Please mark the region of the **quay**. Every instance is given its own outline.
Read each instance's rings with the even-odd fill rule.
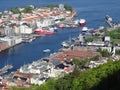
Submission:
[[[29,13],[28,15],[28,12],[24,12],[23,14],[14,14],[14,12],[8,13],[11,11],[7,11],[5,12],[6,16],[4,16],[4,14],[1,15],[1,19],[0,17],[2,23],[0,23],[0,26],[5,28],[0,29],[0,52],[1,52],[14,46],[21,43],[26,42],[31,42],[37,37],[45,36],[46,34],[55,33],[55,28],[54,28],[58,22],[65,24],[65,27],[77,27],[78,23],[77,26],[73,20],[72,22],[72,18],[76,15],[76,11],[74,10],[71,11],[66,9],[64,4],[59,4],[58,7],[54,7],[54,9],[48,8],[41,8],[33,6],[28,6],[34,10],[30,11],[35,13]],[[22,8],[19,8],[21,13]],[[13,23],[9,23],[9,21],[11,22],[15,22]],[[38,33],[36,33],[36,30],[38,30]],[[15,20],[13,19],[14,17],[15,19]],[[5,24],[8,23],[7,25]],[[23,9],[25,9],[24,7]],[[43,29],[44,28],[46,29]]]
[[[11,65],[7,65],[5,66],[1,69],[0,70],[0,75],[2,75],[8,71],[9,70],[13,68],[13,66]]]

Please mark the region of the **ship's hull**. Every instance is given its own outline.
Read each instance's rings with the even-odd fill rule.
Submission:
[[[37,34],[44,35],[51,35],[55,33],[55,32],[51,30],[46,30],[39,29],[35,30],[36,35]]]
[[[64,27],[63,23],[62,25],[61,23],[59,26],[58,24],[58,28],[63,29]]]

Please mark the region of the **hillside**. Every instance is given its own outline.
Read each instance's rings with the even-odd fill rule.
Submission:
[[[51,79],[49,80],[44,84],[40,86],[35,86],[28,88],[19,88],[13,87],[13,90],[33,90],[34,87],[34,90],[120,90],[120,61],[109,61],[109,62],[98,67],[93,69],[90,69],[83,71],[78,70],[78,68],[74,68],[76,69],[71,73],[70,74],[56,80],[55,79]]]

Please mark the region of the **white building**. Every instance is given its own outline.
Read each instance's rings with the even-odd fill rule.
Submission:
[[[23,34],[31,34],[33,32],[32,28],[31,28],[26,25],[20,25],[20,33]]]
[[[39,76],[39,77],[34,75],[30,80],[31,85],[32,84],[39,85],[43,84],[46,80],[46,78]]]
[[[106,42],[110,42],[110,36],[105,36],[104,41]]]
[[[65,4],[59,4],[59,9],[63,11],[64,9],[65,11],[64,5]]]
[[[53,18],[48,18],[46,19],[42,19],[38,21],[37,22],[37,27],[47,27],[55,24],[55,22]]]
[[[30,73],[39,74],[40,74],[40,69],[35,68],[31,68],[33,69],[30,69]]]
[[[9,46],[13,46],[22,42],[22,40],[21,36],[8,36],[0,38],[0,40],[7,41]]]

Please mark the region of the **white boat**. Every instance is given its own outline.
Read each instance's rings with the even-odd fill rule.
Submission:
[[[45,53],[52,51],[50,49],[46,49],[42,51]]]
[[[82,28],[82,32],[86,32],[92,30],[93,30],[93,28],[83,27]]]
[[[80,19],[80,21],[79,22],[81,27],[85,26],[86,24],[86,20],[84,19]]]
[[[88,28],[87,27],[83,27],[82,30],[82,32],[84,32],[88,31]]]
[[[64,47],[69,47],[70,45],[70,43],[65,41],[64,42],[63,41],[61,45]]]

